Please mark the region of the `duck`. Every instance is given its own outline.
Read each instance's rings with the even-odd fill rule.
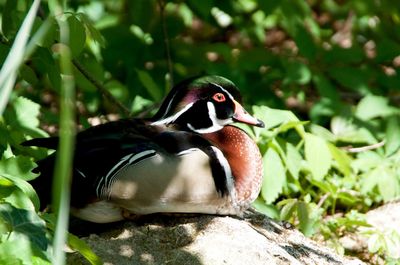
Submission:
[[[241,95],[237,87],[232,81],[220,76],[207,75],[187,79],[173,87],[164,99],[155,115],[150,118],[128,118],[97,125],[77,133],[76,137],[72,172],[70,208],[72,215],[86,221],[98,223],[109,223],[123,220],[133,216],[139,216],[158,213],[192,213],[222,215],[242,215],[257,197],[259,193],[263,176],[262,156],[256,143],[246,132],[235,125],[235,122],[263,128],[264,123],[247,112],[242,105]],[[50,204],[52,179],[57,151],[43,159],[38,161],[34,172],[41,175],[31,182],[39,196],[42,207]],[[31,139],[23,143],[24,146],[45,148],[57,150],[58,143],[57,137]]]

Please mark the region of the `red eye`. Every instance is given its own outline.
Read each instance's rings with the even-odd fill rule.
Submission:
[[[220,93],[217,93],[213,95],[213,99],[218,102],[224,102],[226,100],[224,94]]]

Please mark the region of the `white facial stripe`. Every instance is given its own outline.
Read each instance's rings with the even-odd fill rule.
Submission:
[[[219,130],[223,128],[224,126],[233,122],[231,118],[222,120],[217,118],[214,104],[211,102],[207,102],[208,114],[209,117],[212,122],[212,126],[203,129],[203,128],[198,129],[194,128],[191,124],[187,123],[188,128],[198,133],[211,133]]]
[[[228,95],[231,100],[234,100],[233,96],[225,89],[221,86],[215,83],[210,83],[218,87],[224,92]]]
[[[230,195],[235,202],[236,195],[234,187],[234,178],[232,174],[231,168],[228,161],[227,160],[223,154],[221,150],[220,150],[214,146],[211,146],[211,147],[215,154],[219,162],[223,168],[225,173],[227,188]]]
[[[173,115],[174,116],[167,117],[163,119],[153,122],[152,125],[161,125],[168,124],[172,123],[177,119],[184,113],[193,106],[194,103],[192,102],[187,105],[181,110]]]

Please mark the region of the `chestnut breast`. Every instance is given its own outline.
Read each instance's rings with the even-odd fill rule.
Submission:
[[[204,137],[211,142],[222,151],[229,163],[235,180],[235,186],[237,194],[237,198],[238,202],[251,202],[255,200],[260,190],[263,176],[263,170],[262,157],[258,147],[254,141],[242,130],[234,126],[225,126],[224,128],[214,133],[204,134]]]

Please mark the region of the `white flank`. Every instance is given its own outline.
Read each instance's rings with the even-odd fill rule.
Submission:
[[[142,158],[151,154],[155,155],[157,151],[150,149],[152,150],[146,150],[142,152],[135,154],[130,154],[125,156],[110,170],[106,176],[99,181],[96,190],[97,195],[100,197],[106,193],[106,192],[112,185],[115,180],[115,176],[123,169],[127,166],[135,164],[137,160],[141,160],[137,163],[143,161]],[[128,162],[123,166],[116,171],[115,170],[123,163],[127,161],[128,159]],[[100,184],[104,181],[104,185]],[[100,187],[101,188],[101,192],[99,192]]]

